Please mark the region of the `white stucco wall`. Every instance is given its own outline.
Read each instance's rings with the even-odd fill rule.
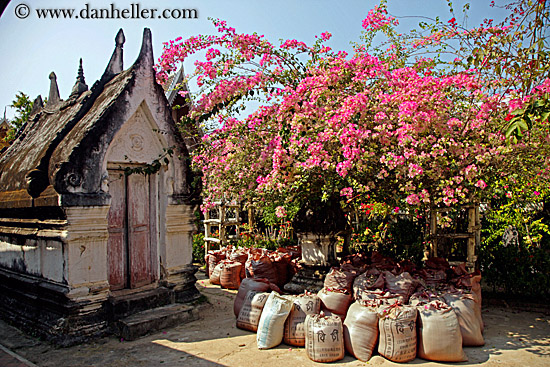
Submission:
[[[62,244],[60,240],[37,239],[29,238],[25,239],[23,244],[19,243],[21,240],[13,236],[0,236],[0,265],[9,269],[26,274],[33,275],[57,282],[62,283],[64,280],[64,268]]]
[[[67,280],[70,286],[75,287],[84,286],[90,283],[101,282],[107,282],[107,241],[108,237],[107,228],[107,220],[108,206],[72,207],[65,209],[68,223],[67,227],[66,248],[65,258],[67,263]]]

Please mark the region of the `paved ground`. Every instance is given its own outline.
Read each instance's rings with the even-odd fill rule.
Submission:
[[[36,367],[36,365],[17,354],[0,344],[0,367]]]
[[[31,338],[0,322],[0,343],[21,356],[41,367],[90,366],[104,367],[179,366],[271,366],[283,364],[287,366],[310,366],[323,365],[309,360],[303,348],[294,348],[283,344],[271,350],[258,350],[256,346],[256,334],[236,328],[232,310],[235,291],[222,290],[216,286],[212,286],[205,280],[199,280],[198,285],[210,302],[202,312],[202,319],[129,342],[111,336],[78,346],[59,349]],[[550,366],[550,318],[542,313],[520,311],[507,308],[492,307],[483,309],[486,343],[484,347],[464,348],[470,361],[448,365],[475,365],[497,367],[527,366],[532,367]],[[366,364],[347,355],[344,360],[331,364],[347,366],[403,366],[403,364],[392,363],[379,356],[375,356]],[[408,364],[420,366],[443,366],[443,364],[416,359]],[[3,364],[0,358],[0,367],[7,366]]]

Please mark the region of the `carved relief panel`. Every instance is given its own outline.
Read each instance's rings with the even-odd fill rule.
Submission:
[[[163,144],[161,135],[157,132],[155,124],[150,122],[141,106],[136,112],[115,136],[107,151],[107,162],[112,163],[135,163],[140,164],[149,163],[158,158],[163,154],[163,149],[166,144]]]

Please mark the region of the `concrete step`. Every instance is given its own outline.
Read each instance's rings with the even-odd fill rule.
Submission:
[[[199,319],[199,309],[195,306],[180,304],[173,304],[156,308],[140,312],[119,320],[115,322],[115,333],[125,340],[134,340],[144,335],[189,322]]]
[[[119,294],[110,298],[108,302],[108,313],[111,321],[116,321],[135,314],[158,307],[169,305],[174,303],[174,295],[172,291],[163,287],[159,287],[159,288],[127,294]]]

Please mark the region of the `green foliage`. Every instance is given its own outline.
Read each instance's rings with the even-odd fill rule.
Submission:
[[[28,95],[20,91],[16,95],[10,106],[16,109],[15,116],[13,120],[8,121],[11,126],[11,128],[4,139],[5,142],[9,143],[15,139],[15,135],[22,125],[28,121],[30,114],[32,110],[33,104]]]
[[[284,221],[292,221],[300,208],[296,203],[285,204],[284,208],[286,212],[286,216],[282,217],[278,217],[276,213],[276,209],[280,206],[276,203],[268,203],[263,206],[261,212],[261,220],[265,225],[269,226],[280,225]]]
[[[390,216],[382,217],[374,216],[361,223],[358,228],[354,230],[351,236],[350,247],[350,252],[368,252],[376,250],[385,256],[392,257],[399,261],[404,260],[409,260],[417,264],[420,264],[424,255],[423,231],[422,230],[424,221],[422,217],[413,219],[405,216]]]
[[[33,101],[29,97],[29,96],[24,93],[19,91],[16,95],[10,106],[16,109],[16,113],[14,119],[10,121],[13,126],[17,131],[22,125],[28,121],[33,105]]]
[[[482,241],[478,259],[485,282],[491,286],[494,291],[504,292],[511,295],[526,294],[550,300],[550,290],[548,286],[550,282],[550,229],[545,218],[532,205],[520,204],[510,202],[495,207],[487,212],[482,221]],[[504,244],[503,235],[506,229],[513,226],[518,231],[518,243]]]
[[[160,169],[162,167],[163,163],[167,165],[169,164],[169,157],[173,156],[174,146],[169,148],[163,148],[163,153],[157,158],[150,163],[149,164],[141,165],[137,167],[124,167],[124,173],[127,177],[132,174],[151,175],[157,173]]]
[[[532,130],[533,126],[533,122],[539,118],[540,122],[548,124],[548,120],[550,115],[550,97],[548,93],[546,93],[537,99],[533,100],[528,103],[524,107],[517,110],[508,115],[509,123],[505,130],[505,135],[507,139],[511,139],[511,142],[515,144],[520,139],[524,136],[525,132]]]
[[[246,224],[240,225],[240,230],[241,236],[236,240],[231,241],[230,244],[235,247],[258,248],[264,248],[270,250],[275,250],[280,247],[295,246],[297,245],[297,240],[292,235],[288,227],[288,222],[273,225],[262,228],[255,228],[251,230]]]
[[[204,233],[198,233],[193,235],[193,240],[192,244],[193,250],[192,252],[193,256],[193,263],[198,263],[202,265],[206,264],[205,263],[205,248]]]

